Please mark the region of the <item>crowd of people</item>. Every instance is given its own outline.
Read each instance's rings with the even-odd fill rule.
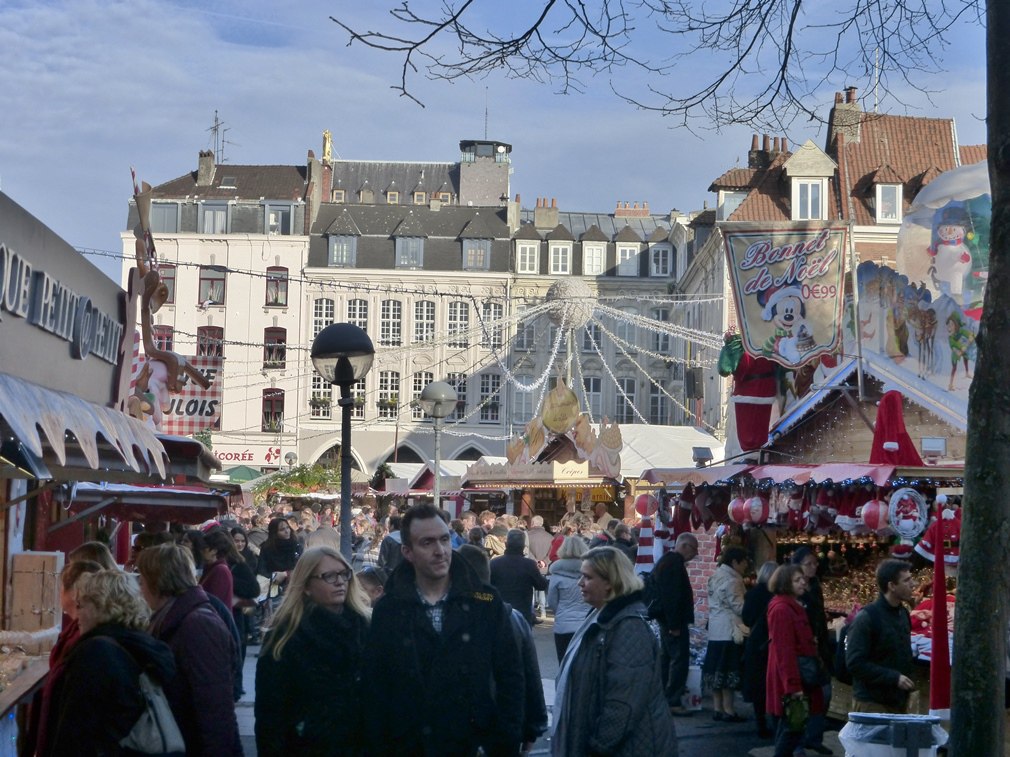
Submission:
[[[457,520],[428,503],[380,515],[366,507],[355,513],[351,557],[342,556],[331,513],[246,512],[227,522],[190,530],[145,531],[136,535],[129,562],[121,570],[104,544],[90,542],[69,553],[60,584],[65,623],[50,658],[51,673],[31,709],[28,754],[125,754],[122,742],[145,708],[138,682],[143,671],[163,688],[189,755],[242,754],[234,705],[243,693],[242,670],[248,644],[261,643],[255,678],[255,737],[259,755],[518,755],[547,733],[549,721],[532,629],[551,610],[558,665],[550,741],[552,754],[677,755],[676,718],[695,714],[681,705],[688,673],[695,600],[687,565],[699,555],[698,539],[684,532],[653,567],[648,589],[636,570],[632,531],[598,507],[594,518],[570,511],[552,533],[540,519],[464,511]],[[801,547],[786,565],[761,564],[751,589],[744,586],[753,566],[744,548],[723,548],[708,584],[708,643],[701,675],[717,721],[737,724],[736,693],[752,704],[759,736],[775,740],[775,757],[831,754],[823,743],[834,653],[828,634],[816,554]],[[888,559],[877,570],[881,598],[855,617],[846,649],[857,710],[903,712],[912,685],[907,603],[912,589],[907,563]]]

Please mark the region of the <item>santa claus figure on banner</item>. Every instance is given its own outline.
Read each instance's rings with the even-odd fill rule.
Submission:
[[[719,374],[724,377],[733,376],[734,380],[731,397],[732,412],[728,414],[725,459],[731,459],[746,452],[758,449],[768,442],[768,432],[776,406],[776,399],[781,368],[774,362],[764,357],[755,357],[745,352],[741,335],[731,328],[724,336],[724,345],[720,354],[718,365]]]
[[[941,494],[936,497],[935,503],[938,513],[931,521],[922,539],[917,542],[914,548],[916,554],[932,563],[935,558],[936,545],[939,540],[943,542],[944,563],[947,575],[956,575],[956,570],[959,564],[959,546],[962,520],[961,510],[952,503],[946,495]]]

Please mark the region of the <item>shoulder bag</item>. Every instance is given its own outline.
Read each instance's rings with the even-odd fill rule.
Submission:
[[[129,733],[120,742],[120,746],[133,753],[157,755],[185,755],[186,751],[184,740],[173,715],[162,687],[142,671],[139,675],[139,687],[145,703],[145,709]]]

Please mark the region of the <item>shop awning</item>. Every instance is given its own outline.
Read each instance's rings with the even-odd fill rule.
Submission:
[[[119,411],[92,403],[70,394],[49,389],[4,373],[0,373],[0,432],[22,445],[27,456],[44,464],[36,469],[36,476],[69,480],[121,480],[142,477],[163,480],[167,475],[168,459],[165,449],[150,428]]]
[[[746,465],[723,465],[719,466],[682,468],[655,468],[644,470],[640,480],[655,484],[661,484],[669,486],[693,484],[695,486],[712,485],[722,481],[731,479],[749,471],[751,467]]]
[[[118,519],[138,522],[155,521],[178,522],[188,524],[200,523],[214,518],[227,511],[229,492],[198,487],[170,487],[93,483],[79,483],[74,489],[69,510],[76,516],[53,525],[49,531],[55,530],[72,522],[96,515],[112,516]]]
[[[819,484],[829,481],[835,483],[856,481],[867,479],[879,486],[885,486],[896,468],[891,465],[875,465],[855,463],[824,463],[807,465],[771,465],[757,466],[747,471],[747,477],[759,482],[769,480],[776,484],[782,484],[790,481],[796,484],[814,483]]]

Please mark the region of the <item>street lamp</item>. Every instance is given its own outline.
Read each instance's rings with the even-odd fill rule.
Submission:
[[[419,399],[419,403],[424,413],[433,419],[435,439],[434,448],[434,465],[435,469],[434,486],[434,501],[436,507],[441,507],[440,496],[440,433],[445,418],[456,409],[457,394],[454,388],[446,382],[436,381],[429,384],[423,389]]]
[[[337,404],[342,408],[341,433],[341,501],[339,517],[341,553],[349,563],[352,557],[351,534],[351,418],[354,401],[351,394],[352,385],[364,377],[371,368],[375,351],[371,340],[361,328],[349,323],[327,325],[314,339],[311,349],[311,360],[316,371],[325,381],[340,386],[340,398]]]

